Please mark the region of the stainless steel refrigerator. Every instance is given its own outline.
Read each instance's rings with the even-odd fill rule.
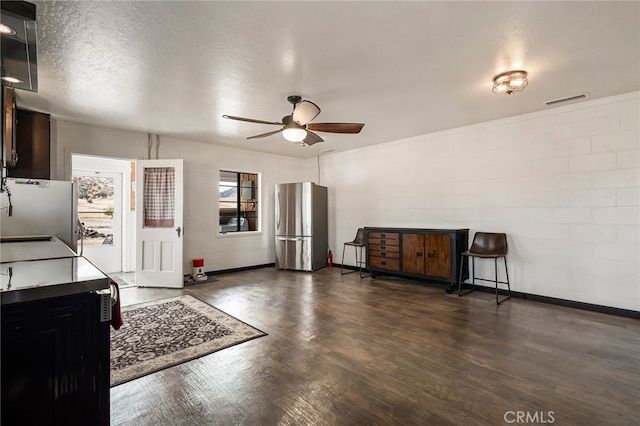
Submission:
[[[276,268],[283,269],[309,271],[313,271],[327,266],[328,233],[327,188],[311,182],[276,184],[275,191],[275,244]]]
[[[9,192],[0,193],[0,203],[8,208],[2,211],[2,225],[0,229],[0,236],[5,237],[43,235],[50,235],[56,237],[67,245],[73,250],[77,251],[78,240],[77,191],[76,185],[69,181],[63,181],[15,178],[7,178],[7,185]],[[11,208],[11,215],[9,215],[9,204]]]

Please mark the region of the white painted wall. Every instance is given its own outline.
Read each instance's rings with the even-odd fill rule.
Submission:
[[[191,259],[203,258],[206,272],[271,263],[276,260],[273,247],[274,235],[274,188],[276,183],[304,180],[304,160],[268,154],[160,136],[159,158],[184,158],[185,208],[183,268],[185,274],[191,273]],[[52,174],[53,179],[69,180],[71,176],[71,153],[127,159],[148,159],[148,135],[144,133],[99,127],[68,122],[60,120],[52,121]],[[254,233],[218,235],[218,216],[217,201],[219,169],[261,173],[261,187],[259,204],[262,221],[262,231]],[[151,155],[155,159],[155,137]]]
[[[509,247],[508,259],[512,290],[619,308],[640,310],[640,227],[639,92],[629,94],[550,109],[546,111],[452,130],[320,157],[320,181],[329,188],[329,242],[337,257],[342,255],[342,242],[352,240],[358,226],[372,226],[442,228],[470,228],[470,237],[477,231],[507,232]],[[318,180],[317,158],[307,160],[307,180]],[[353,253],[347,252],[345,263],[354,264]],[[480,274],[494,273],[492,269],[478,268]]]
[[[351,240],[359,226],[387,226],[441,228],[470,228],[471,235],[478,230],[509,233],[509,269],[513,290],[625,309],[640,310],[640,133],[640,93],[634,93],[555,108],[542,112],[452,130],[304,160],[161,137],[160,158],[185,158],[185,273],[191,269],[191,258],[205,258],[205,270],[220,270],[273,262],[273,186],[277,182],[312,181],[329,187],[329,243],[337,260],[342,253],[342,242]],[[147,157],[147,134],[57,121],[53,125],[53,171],[55,179],[70,179],[70,153],[141,159]],[[218,235],[215,194],[219,169],[262,173],[261,210],[263,230],[258,234]],[[353,264],[352,253],[347,253],[346,263]],[[478,273],[489,273],[484,266]]]

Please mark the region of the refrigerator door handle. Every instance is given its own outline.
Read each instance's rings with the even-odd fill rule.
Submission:
[[[275,206],[276,228],[276,230],[278,230],[280,226],[279,207],[280,199],[280,195],[278,191],[276,194],[277,198]]]

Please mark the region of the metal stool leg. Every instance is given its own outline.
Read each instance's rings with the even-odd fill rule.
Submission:
[[[341,270],[340,268],[341,275],[344,275],[343,271],[344,259],[346,247],[346,244],[344,244],[343,247],[343,251],[341,265]]]
[[[461,261],[459,277],[458,294],[460,297],[469,293],[473,292],[475,289],[475,258],[472,256],[467,256],[471,258],[472,264],[472,284],[471,289],[466,291],[467,292],[461,292],[462,276],[461,278],[463,266],[463,259],[461,259]]]
[[[359,266],[359,274],[360,278],[362,278],[370,276],[371,275],[363,275],[362,272],[362,266],[365,265],[366,267],[366,262],[364,259],[364,253],[363,251],[365,247],[364,246],[360,246],[360,260],[358,264]]]
[[[347,245],[351,245],[354,247],[356,258],[356,264],[357,262],[356,268],[357,268],[358,264],[358,257],[357,250],[358,246],[351,244],[349,244],[345,243],[343,247],[343,252],[341,264],[341,275],[346,275],[352,273],[358,272],[358,270],[359,269],[355,269],[352,271],[347,272],[343,272],[344,263],[344,259],[346,248]]]
[[[462,276],[463,265],[464,259],[464,255],[461,255],[460,260],[460,265],[458,277],[458,295],[461,296],[461,292]]]
[[[498,305],[511,298],[510,284],[509,281],[507,264],[506,260],[506,256],[503,257],[505,266],[506,282],[508,289],[508,296],[504,298],[505,299],[499,301],[498,298],[498,288],[497,283],[498,285],[497,276],[497,258],[495,259],[496,275],[495,273],[496,279],[496,301],[497,305]]]

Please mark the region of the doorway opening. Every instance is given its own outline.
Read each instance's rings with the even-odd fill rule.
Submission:
[[[72,178],[76,183],[78,190],[78,201],[77,208],[79,221],[83,226],[83,240],[78,242],[78,250],[97,267],[113,278],[120,278],[125,286],[135,284],[135,197],[132,193],[132,176],[135,176],[135,161],[74,154],[72,154]]]

